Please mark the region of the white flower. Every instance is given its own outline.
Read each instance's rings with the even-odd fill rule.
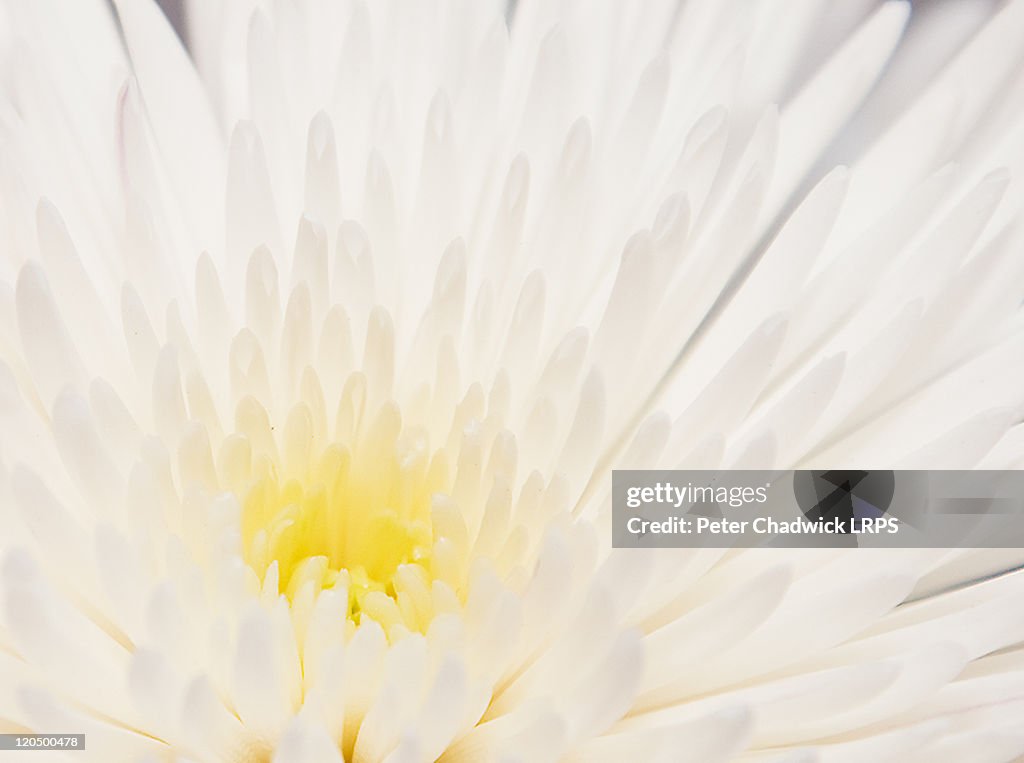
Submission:
[[[830,2],[520,1],[509,26],[497,0],[194,2],[192,36],[198,72],[151,0],[116,0],[118,24],[102,0],[10,0],[0,4],[0,284],[0,731],[86,734],[87,748],[54,761],[446,761],[1007,761],[1024,752],[1024,582],[1021,551],[612,552],[608,531],[610,467],[1016,467],[1024,464],[1024,338],[1020,320],[1024,3],[1013,2],[991,20],[850,166],[820,175],[818,159],[856,113],[898,42],[909,10],[898,2],[878,7],[809,71],[805,59]]]

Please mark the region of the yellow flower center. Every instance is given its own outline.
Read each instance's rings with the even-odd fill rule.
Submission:
[[[403,612],[395,584],[396,574],[419,579],[429,588],[433,538],[431,520],[431,496],[448,488],[443,458],[427,459],[423,442],[401,442],[389,438],[383,442],[362,444],[352,449],[337,444],[329,446],[311,464],[283,469],[267,457],[256,464],[255,479],[243,500],[241,525],[244,558],[264,581],[276,563],[278,590],[293,600],[306,585],[318,590],[331,587],[348,588],[349,617],[356,623],[368,616],[387,626],[398,620],[415,629],[424,629],[428,623],[411,608]]]

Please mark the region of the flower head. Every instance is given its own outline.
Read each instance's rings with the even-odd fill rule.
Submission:
[[[641,2],[580,2],[445,0],[418,2],[194,2],[188,54],[151,0],[14,0],[0,4],[5,74],[0,91],[0,307],[0,528],[0,730],[86,733],[85,761],[319,761],[792,760],[1008,760],[1020,753],[1024,577],[1013,571],[1019,551],[612,552],[609,537],[611,467],[1015,467],[1021,463],[1020,192],[1024,2],[1009,2],[847,168],[819,172],[820,158],[857,112],[899,41],[909,9],[890,1],[855,23],[818,67],[803,60],[827,3]]]

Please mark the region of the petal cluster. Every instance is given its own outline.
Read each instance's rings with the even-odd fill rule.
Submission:
[[[812,54],[828,1],[763,2],[520,0],[513,10],[494,0],[194,1],[188,53],[150,0],[7,0],[0,11],[0,479],[0,731],[85,732],[88,746],[74,760],[278,763],[446,761],[1010,760],[1024,751],[1024,581],[1019,550],[614,551],[610,547],[611,468],[1018,468],[1024,459],[1020,228],[1024,190],[1024,1],[1008,2],[847,166],[821,171],[824,158],[882,74],[908,19],[906,4],[889,1],[835,32],[828,55]]]

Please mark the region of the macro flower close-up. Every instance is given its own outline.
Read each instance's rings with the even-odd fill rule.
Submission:
[[[623,548],[613,541],[613,470],[1024,470],[1024,1],[682,0],[191,0],[177,30],[154,0],[0,0],[0,738],[0,760],[70,763],[725,763],[1010,763],[1024,758],[1024,547]]]

